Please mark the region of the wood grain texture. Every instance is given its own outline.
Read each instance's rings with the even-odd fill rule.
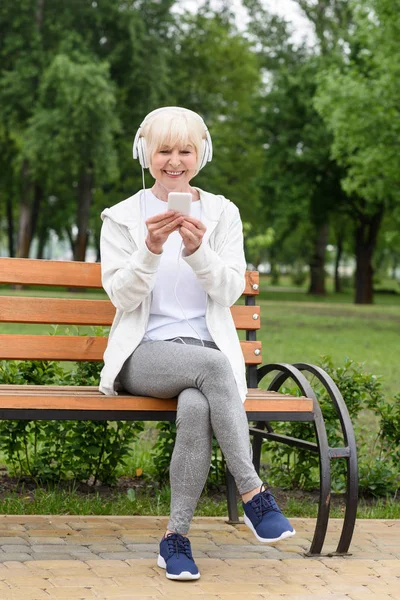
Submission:
[[[96,300],[68,299],[1,296],[0,299],[0,321],[4,322],[27,323],[52,324],[101,325],[111,325],[116,310],[108,300]]]
[[[74,262],[70,261],[59,261],[32,259],[0,258],[0,283],[31,285],[63,286],[70,287],[101,288],[101,269],[99,263]]]
[[[155,411],[176,410],[177,399],[163,399],[124,395],[112,396],[103,396],[95,387],[90,387],[84,392],[70,386],[8,386],[0,385],[0,408],[19,408],[73,410],[109,410],[114,412],[120,410],[145,411]],[[306,398],[281,394],[277,392],[250,389],[245,404],[246,412],[259,412],[265,410],[273,412],[313,412],[313,400]]]
[[[81,361],[102,361],[108,338],[89,336],[56,336],[34,335],[20,335],[2,334],[0,338],[0,360],[6,359],[25,360],[58,360]],[[255,350],[261,350],[261,342],[255,341],[241,341],[241,346],[246,364],[258,365],[262,363],[262,354],[256,355]]]
[[[115,312],[114,306],[107,300],[94,300],[22,297],[0,296],[0,322],[24,323],[82,325],[111,325]],[[256,330],[260,328],[260,306],[251,306],[235,305],[230,308],[237,329],[243,329]],[[254,314],[258,314],[258,320],[253,319]]]
[[[67,261],[58,261],[31,259],[5,258],[0,258],[0,283],[30,285],[36,285],[59,286],[83,288],[102,288],[101,281],[101,268],[99,263],[91,263]],[[259,289],[253,289],[253,285],[259,285],[259,275],[257,271],[248,271],[246,274],[246,288],[244,292],[245,295],[255,295],[259,293]]]

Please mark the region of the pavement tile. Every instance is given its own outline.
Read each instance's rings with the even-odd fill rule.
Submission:
[[[10,553],[14,554],[19,553],[29,552],[31,551],[31,547],[27,544],[28,545],[9,544],[5,544],[1,546],[2,552],[7,554]]]
[[[27,568],[32,570],[39,569],[47,570],[62,569],[73,569],[77,568],[77,563],[81,569],[89,570],[90,567],[84,562],[71,559],[67,560],[59,560],[52,557],[47,557],[43,560],[38,559],[33,562],[27,563]]]
[[[371,599],[374,595],[373,593],[368,590],[367,590],[363,592],[359,592],[351,590],[347,596],[347,598],[351,599],[352,600],[367,600]],[[376,596],[377,600],[396,600],[395,597],[387,595],[387,594],[382,591]]]
[[[11,544],[16,545],[25,545],[29,544],[29,541],[25,538],[21,536],[13,534],[12,536],[0,537],[0,547],[6,544],[9,545]]]
[[[97,586],[101,588],[106,587],[116,587],[116,584],[112,577],[99,577],[89,573],[87,575],[70,577],[66,576],[60,576],[58,577],[52,576],[47,580],[55,587],[95,587]]]
[[[32,554],[32,559],[34,563],[38,560],[42,561],[51,556],[52,559],[59,561],[64,560],[64,561],[68,561],[74,558],[72,554],[67,553],[55,552],[57,553],[41,552],[34,552],[36,553]]]
[[[32,560],[32,555],[31,555],[27,553],[13,553],[9,552],[11,553],[5,553],[4,555],[0,554],[0,562],[7,561],[16,561],[23,562],[28,560]]]
[[[298,535],[293,539],[270,546],[260,545],[244,524],[230,526],[225,519],[209,518],[195,518],[189,535],[202,576],[199,581],[186,584],[168,581],[164,571],[155,566],[159,539],[167,523],[167,517],[120,517],[34,516],[12,516],[0,515],[0,600],[38,600],[56,598],[79,600],[131,598],[158,599],[198,597],[204,600],[267,599],[314,600],[367,600],[375,596],[376,600],[400,600],[400,521],[358,521],[351,550],[352,556],[340,557],[306,557],[305,552],[312,538],[315,519],[292,519]],[[341,528],[341,520],[332,520],[329,526],[325,551],[334,550]]]
[[[58,545],[48,544],[50,545],[44,544],[40,544],[35,543],[31,547],[32,552],[37,553],[41,553],[60,554],[58,553],[67,554],[78,549],[84,552],[88,551],[85,546],[80,546],[76,545],[74,546],[70,545],[68,546],[64,544]]]
[[[56,598],[68,600],[80,600],[89,598],[93,600],[94,598],[98,597],[93,589],[89,589],[75,588],[67,587],[69,588],[55,588],[46,590],[49,598]]]

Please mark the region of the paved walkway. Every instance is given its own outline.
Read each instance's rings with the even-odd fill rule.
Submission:
[[[194,582],[170,582],[155,564],[159,539],[166,525],[167,518],[143,517],[0,516],[0,600],[42,600],[61,599],[72,600],[115,599],[150,600],[154,599],[245,600],[265,599],[316,600],[400,600],[400,521],[358,520],[351,556],[306,558],[303,553],[309,546],[314,524],[312,519],[291,519],[298,533],[292,539],[269,546],[260,544],[244,525],[230,526],[221,518],[195,518],[190,535],[194,553],[201,572],[201,579]],[[332,520],[325,551],[334,551],[340,528],[340,521]]]

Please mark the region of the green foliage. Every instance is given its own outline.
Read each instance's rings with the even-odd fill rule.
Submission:
[[[370,204],[369,210],[373,211],[376,204],[399,202],[399,165],[398,154],[394,149],[400,133],[400,117],[399,106],[400,92],[398,84],[400,72],[398,41],[400,36],[400,16],[398,3],[390,0],[365,0],[353,2],[355,26],[350,58],[343,58],[342,63],[324,70],[319,78],[319,89],[316,98],[316,106],[334,137],[332,152],[335,158],[349,169],[343,183],[347,193],[356,194]]]
[[[176,434],[176,424],[173,422],[159,422],[156,426],[159,432],[157,439],[153,447],[152,453],[154,464],[158,479],[161,483],[165,483],[169,478],[169,467],[174,447]]]
[[[308,274],[307,270],[302,262],[295,262],[290,272],[290,277],[293,285],[300,287],[304,285],[308,278]]]
[[[30,160],[31,168],[42,179],[51,175],[53,186],[60,177],[63,182],[66,177],[78,178],[86,165],[92,164],[99,184],[105,181],[111,181],[117,177],[117,158],[114,146],[114,136],[120,127],[116,114],[116,105],[115,90],[110,78],[108,63],[99,63],[92,57],[72,50],[68,54],[59,54],[55,56],[47,69],[43,74],[39,91],[39,104],[35,113],[30,120],[25,139],[25,154]]]
[[[324,357],[320,365],[334,380],[343,397],[356,433],[360,474],[360,492],[378,496],[396,492],[399,484],[398,470],[400,430],[400,397],[396,396],[393,402],[389,402],[383,397],[381,381],[374,375],[365,372],[362,364],[347,359],[343,367],[335,367],[329,357]],[[290,488],[299,488],[310,490],[318,486],[319,478],[319,463],[317,455],[304,450],[272,443],[266,454],[268,477],[272,484]],[[330,447],[344,447],[344,442],[336,410],[325,389],[314,378],[311,383],[319,401],[324,418]],[[275,429],[292,437],[314,441],[315,437],[313,425],[308,423],[293,423],[289,424],[278,424]],[[332,463],[332,486],[335,491],[340,492],[345,491],[345,461],[335,459]],[[360,416],[368,410],[379,418],[379,433],[371,448],[372,437],[370,429],[359,425]],[[287,387],[283,391],[294,394],[299,391],[294,388]]]
[[[274,238],[274,230],[270,227],[266,228],[262,233],[255,233],[254,228],[250,223],[244,221],[243,226],[245,245],[245,251],[247,260],[255,266],[257,267],[266,257],[267,248],[272,245]]]
[[[176,424],[173,422],[159,422],[156,427],[160,431],[151,453],[153,458],[157,478],[161,485],[167,483],[169,476],[169,469],[176,438]],[[225,477],[226,469],[225,460],[220,450],[216,440],[213,436],[212,447],[212,455],[210,468],[206,484],[206,486],[220,485],[225,483]]]
[[[132,446],[139,432],[143,430],[143,423],[96,421],[9,421],[0,421],[0,450],[4,453],[11,472],[18,474],[28,474],[40,481],[54,483],[66,480],[86,481],[94,485],[99,481],[108,484],[115,483],[119,470],[124,467],[126,458],[132,453]],[[0,383],[6,384],[79,385],[98,385],[101,363],[91,362],[78,363],[72,371],[64,371],[59,363],[51,361],[0,361]]]

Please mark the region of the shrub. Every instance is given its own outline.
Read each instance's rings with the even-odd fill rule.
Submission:
[[[400,397],[396,396],[393,402],[386,401],[383,395],[381,381],[375,375],[365,372],[363,365],[347,359],[343,367],[335,367],[329,357],[324,357],[320,365],[334,380],[344,399],[355,430],[358,453],[360,478],[359,477],[360,491],[365,494],[378,495],[386,495],[395,493],[398,486],[398,470],[397,465],[400,458]],[[310,490],[316,488],[319,482],[319,465],[318,456],[306,450],[298,449],[273,442],[268,442],[269,448],[264,454],[268,476],[271,483],[283,487]],[[343,446],[344,442],[335,408],[324,388],[313,380],[311,383],[319,401],[324,418],[330,446]],[[275,431],[303,439],[315,441],[314,426],[310,423],[280,423],[275,426]],[[345,490],[345,460],[332,460],[332,487],[334,491],[341,492]],[[378,431],[375,440],[370,428],[362,427],[359,422],[360,413],[368,410],[378,418]],[[294,394],[299,393],[296,388],[287,387],[284,392]]]
[[[143,423],[100,421],[24,421],[8,420],[0,422],[0,449],[4,454],[11,472],[20,475],[27,474],[42,482],[56,483],[65,480],[85,481],[94,485],[98,480],[109,485],[115,482],[118,470],[125,465],[126,458],[132,451],[132,444],[136,439],[138,432],[143,431]],[[97,385],[102,364],[94,362],[80,362],[70,371],[64,370],[60,363],[52,361],[0,361],[0,383],[10,384],[77,385]]]

